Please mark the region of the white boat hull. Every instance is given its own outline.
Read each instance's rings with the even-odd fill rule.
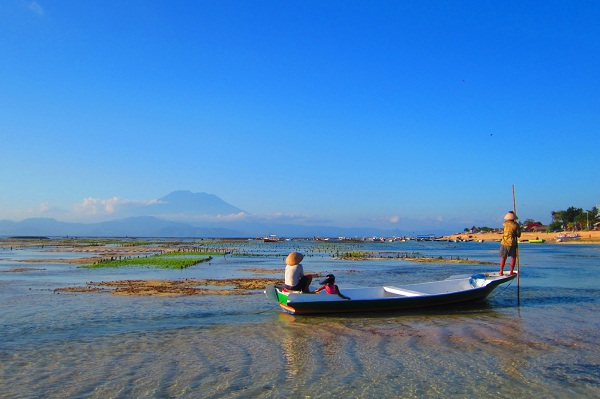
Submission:
[[[300,292],[286,292],[279,287],[271,285],[266,288],[265,292],[269,298],[275,301],[288,313],[299,314],[354,312],[384,310],[392,310],[439,306],[451,304],[481,300],[485,298],[496,288],[501,284],[511,281],[517,274],[500,276],[497,272],[470,276],[451,277],[445,280],[432,282],[394,286],[355,288],[345,288],[341,291],[352,300],[344,299],[336,295],[298,293]]]

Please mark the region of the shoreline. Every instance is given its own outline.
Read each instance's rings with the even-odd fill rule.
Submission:
[[[525,243],[529,244],[529,240],[541,239],[545,241],[546,244],[600,244],[600,231],[596,230],[589,231],[565,232],[560,233],[558,232],[549,233],[545,232],[523,232],[519,239],[519,243]],[[489,232],[483,233],[472,233],[465,232],[444,236],[436,241],[486,241],[500,242],[502,238],[502,233]],[[575,233],[579,234],[580,238],[576,240],[557,242],[556,239],[559,234],[573,234]]]

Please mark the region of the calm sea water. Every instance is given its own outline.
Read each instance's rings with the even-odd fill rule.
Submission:
[[[438,280],[454,275],[497,270],[497,265],[433,263],[420,264],[401,260],[335,261],[331,257],[340,247],[304,242],[237,244],[240,249],[257,256],[217,257],[211,262],[180,271],[141,269],[81,269],[71,264],[53,263],[21,264],[18,259],[79,256],[45,251],[49,248],[0,249],[0,271],[18,267],[33,267],[46,269],[19,273],[0,273],[0,398],[298,398],[413,398],[466,397],[507,398],[600,398],[600,246],[531,244],[521,246],[521,276],[519,290],[515,281],[507,287],[501,286],[486,301],[466,306],[405,313],[381,313],[339,316],[288,316],[261,293],[244,296],[211,296],[170,298],[114,296],[106,293],[86,294],[53,293],[55,288],[82,285],[87,281],[158,278],[164,279],[256,276],[251,268],[273,269],[260,277],[282,277],[285,254],[294,249],[308,254],[303,262],[306,272],[334,273],[341,290],[345,287]],[[354,244],[343,249],[366,249],[431,256],[458,257],[497,263],[498,243],[399,242],[382,244]]]

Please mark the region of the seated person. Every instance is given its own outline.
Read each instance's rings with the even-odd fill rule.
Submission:
[[[285,280],[285,289],[292,291],[301,291],[304,293],[310,293],[310,286],[313,276],[311,275],[305,275],[303,269],[301,262],[304,256],[300,253],[296,252],[292,252],[286,257]]]
[[[323,286],[315,290],[316,294],[320,293],[323,289],[325,289],[327,294],[336,294],[342,298],[345,299],[349,300],[352,298],[342,295],[337,285],[335,285],[335,276],[332,274],[327,274],[326,279],[319,283]]]

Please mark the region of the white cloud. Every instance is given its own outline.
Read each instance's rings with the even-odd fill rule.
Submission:
[[[222,221],[237,221],[249,219],[251,215],[248,215],[250,214],[243,212],[241,212],[236,214],[222,215],[218,215],[217,214],[216,219]]]
[[[393,216],[385,216],[373,217],[368,219],[364,219],[370,223],[368,224],[374,223],[379,226],[384,226],[388,224],[396,224],[400,222],[401,220],[405,220],[407,219],[400,217],[402,216],[395,215]]]
[[[45,12],[42,6],[36,1],[32,1],[28,3],[28,9],[41,16],[42,16],[46,13]]]
[[[127,204],[144,205],[150,205],[159,203],[157,199],[146,201],[124,199],[118,197],[114,197],[106,199],[101,199],[90,197],[86,197],[81,203],[74,206],[74,211],[78,214],[89,216],[110,215],[117,213],[120,207]]]
[[[317,216],[309,216],[296,214],[276,213],[271,213],[258,218],[270,221],[275,221],[285,223],[291,223],[312,224],[327,223],[330,221],[329,219]]]
[[[115,203],[119,200],[118,197],[114,197],[111,199],[105,200],[89,197],[84,199],[81,203],[74,206],[74,209],[76,213],[87,215],[96,215],[109,214],[114,212],[114,207]]]

